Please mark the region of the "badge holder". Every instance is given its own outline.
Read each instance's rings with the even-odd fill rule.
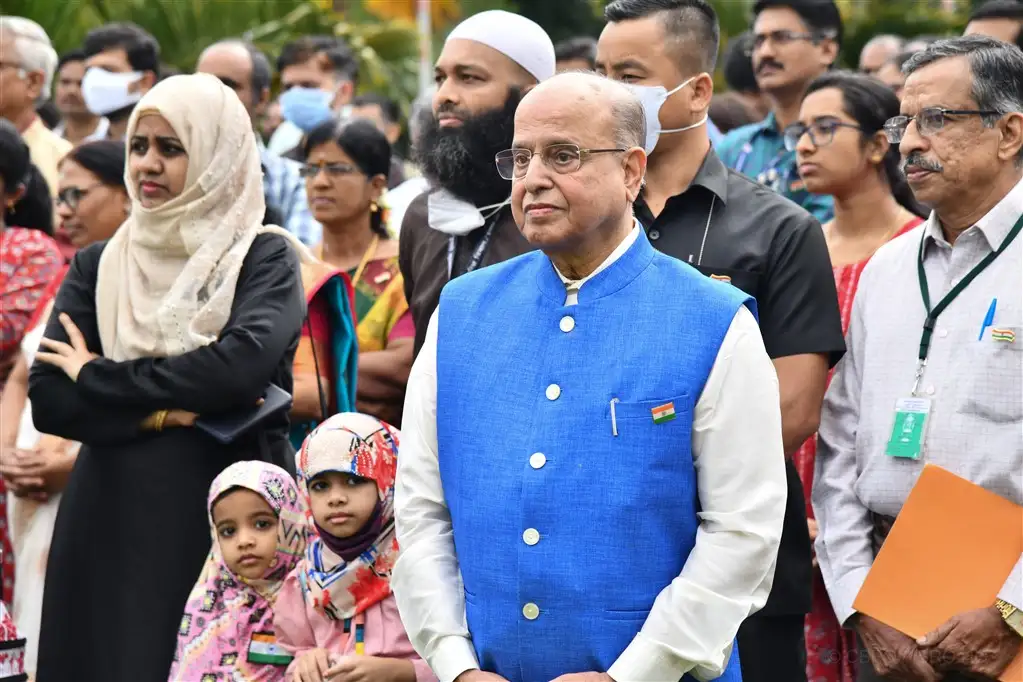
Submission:
[[[932,406],[932,400],[917,396],[926,363],[923,359],[918,365],[911,396],[896,401],[892,430],[886,448],[886,455],[894,458],[916,460],[922,457],[926,430]]]

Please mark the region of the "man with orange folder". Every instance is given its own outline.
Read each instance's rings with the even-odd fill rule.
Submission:
[[[1023,641],[1023,559],[1008,576],[995,605],[959,614],[917,641],[855,610],[853,604],[877,553],[925,463],[937,465],[1015,503],[1023,504],[1023,237],[1023,61],[1023,53],[1017,47],[988,38],[966,37],[936,42],[909,60],[901,113],[884,126],[889,142],[900,146],[908,181],[920,201],[934,208],[928,222],[880,248],[862,274],[847,337],[848,353],[837,369],[822,410],[813,499],[819,531],[815,552],[838,619],[858,632],[867,655],[860,658],[859,682],[995,679],[1007,668]]]

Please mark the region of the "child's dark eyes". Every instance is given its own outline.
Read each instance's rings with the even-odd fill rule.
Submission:
[[[268,520],[264,519],[260,519],[255,522],[255,526],[257,530],[267,530],[273,527],[275,524]]]
[[[237,529],[233,526],[223,526],[218,529],[218,533],[219,537],[224,538],[229,538],[233,536]]]

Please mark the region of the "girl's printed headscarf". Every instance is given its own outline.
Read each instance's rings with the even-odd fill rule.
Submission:
[[[296,483],[286,471],[272,464],[259,461],[246,461],[233,464],[218,475],[211,485],[207,507],[212,536],[212,548],[205,565],[188,599],[180,626],[170,681],[197,681],[219,673],[233,682],[260,682],[282,679],[283,667],[249,662],[247,658],[252,634],[273,632],[273,606],[278,592],[288,574],[298,565],[306,546],[306,522],[303,504]],[[278,517],[278,538],[276,555],[266,575],[261,580],[248,580],[233,573],[223,559],[212,514],[213,504],[223,495],[233,489],[247,489],[261,495]]]
[[[310,531],[310,539],[299,573],[301,587],[307,602],[330,619],[341,620],[351,618],[391,595],[390,575],[398,554],[398,546],[394,528],[393,501],[400,431],[373,417],[358,413],[340,413],[321,423],[305,440],[297,456],[298,482],[308,507],[309,501],[308,481],[325,472],[341,472],[376,481],[379,496],[377,507],[366,528],[350,541],[334,538],[318,528],[309,507],[307,513]]]

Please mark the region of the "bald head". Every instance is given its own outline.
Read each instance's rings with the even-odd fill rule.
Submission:
[[[268,100],[271,81],[271,74],[269,61],[259,49],[245,42],[234,40],[229,40],[216,43],[207,48],[201,53],[195,69],[197,73],[208,73],[217,77],[226,85],[236,92],[254,120],[261,114]]]
[[[894,35],[880,35],[873,38],[865,44],[860,54],[859,67],[862,72],[874,75],[884,64],[892,59],[902,50],[905,43],[903,39]]]
[[[596,74],[583,72],[567,72],[555,76],[539,84],[524,97],[515,118],[518,129],[520,114],[527,116],[549,112],[558,117],[578,113],[584,121],[592,122],[598,116],[604,130],[616,146],[622,148],[643,147],[646,133],[645,115],[642,105],[632,92],[621,83]]]

